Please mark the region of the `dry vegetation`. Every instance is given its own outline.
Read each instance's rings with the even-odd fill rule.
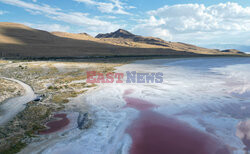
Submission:
[[[0,60],[0,76],[12,78],[23,81],[31,86],[37,94],[45,95],[44,99],[39,102],[32,102],[28,103],[27,107],[5,126],[0,126],[0,153],[16,153],[24,146],[29,143],[32,136],[36,135],[36,131],[44,127],[45,122],[49,120],[52,113],[64,109],[66,103],[69,103],[72,97],[76,97],[85,93],[89,89],[94,87],[94,84],[89,84],[85,82],[87,71],[95,71],[104,73],[114,71],[115,67],[132,60],[130,57],[145,56],[152,58],[152,56],[196,56],[201,54],[224,55],[235,55],[235,52],[221,52],[217,50],[206,49],[186,44],[173,42],[164,42],[164,46],[132,41],[131,39],[115,38],[94,38],[86,34],[76,34],[57,32],[51,33],[30,28],[20,24],[8,23],[0,22],[0,58],[25,59],[29,58],[32,59],[37,58],[41,59],[62,58],[87,58],[91,57],[93,59],[86,59],[86,62],[80,61],[70,62],[40,61],[8,61]],[[18,85],[4,80],[0,80],[0,96],[4,95],[6,98],[0,97],[0,103],[1,100],[21,94]],[[95,61],[94,57],[108,57],[119,57],[123,56],[128,58],[118,59],[120,58]]]
[[[0,67],[0,76],[15,78],[15,79],[23,81],[31,86],[37,94],[44,94],[45,98],[39,102],[29,102],[25,110],[20,113],[10,122],[5,126],[0,126],[0,152],[9,153],[14,153],[19,151],[24,146],[31,141],[31,137],[34,137],[39,129],[44,128],[44,124],[50,119],[52,113],[59,111],[65,108],[65,104],[70,102],[70,98],[76,97],[87,92],[91,88],[95,87],[95,84],[90,84],[85,82],[86,76],[86,71],[94,71],[103,72],[113,71],[115,66],[121,65],[121,63],[106,63],[105,61],[101,62],[63,62],[41,61],[28,62],[24,61],[4,61]],[[14,84],[7,81],[0,80],[2,87],[7,87]],[[18,89],[6,89],[0,88],[0,92],[15,91]]]
[[[24,91],[22,87],[18,84],[15,82],[0,78],[0,103],[9,98],[22,95]]]

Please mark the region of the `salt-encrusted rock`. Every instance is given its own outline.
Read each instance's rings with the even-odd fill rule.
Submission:
[[[92,123],[92,120],[89,114],[90,113],[79,113],[78,120],[77,121],[79,130],[80,129],[86,129],[90,127]]]

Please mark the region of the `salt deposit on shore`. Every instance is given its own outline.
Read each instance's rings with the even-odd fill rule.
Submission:
[[[190,129],[198,134],[207,134],[211,140],[216,140],[209,146],[222,152],[228,152],[244,154],[246,149],[245,143],[250,143],[242,140],[242,133],[238,132],[238,136],[236,135],[237,127],[241,121],[245,121],[250,115],[246,114],[238,114],[247,109],[250,102],[248,95],[250,87],[249,68],[250,58],[187,58],[185,59],[174,59],[138,61],[132,64],[128,64],[117,68],[117,72],[135,71],[140,72],[164,72],[164,82],[159,84],[125,84],[100,84],[96,90],[78,98],[80,100],[75,107],[81,107],[88,106],[88,111],[93,114],[94,120],[93,125],[88,129],[82,131],[76,128],[67,133],[63,138],[57,140],[56,142],[47,140],[52,144],[46,144],[46,146],[42,146],[40,150],[33,151],[33,153],[43,153],[52,154],[83,153],[96,154],[127,153],[131,152],[131,148],[135,140],[133,133],[129,133],[127,130],[131,124],[136,125],[133,121],[140,117],[140,110],[149,109],[157,115],[156,117],[171,117],[179,121],[172,121],[179,126],[178,122],[187,124]],[[137,100],[143,100],[143,107],[134,107],[135,104],[127,104],[126,100],[132,101],[136,102],[136,106],[141,102]],[[175,136],[176,141],[181,140],[181,137]],[[146,105],[149,101],[152,105]],[[192,137],[190,141],[194,141]],[[155,118],[149,114],[150,117]]]

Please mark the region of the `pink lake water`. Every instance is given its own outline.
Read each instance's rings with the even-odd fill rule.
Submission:
[[[49,146],[45,148],[41,148],[41,153],[49,154],[61,153],[59,154],[77,153],[110,154],[114,153],[133,154],[211,154],[245,153],[250,147],[249,137],[250,123],[248,121],[250,105],[249,104],[250,74],[249,70],[250,66],[250,59],[240,58],[187,58],[175,60],[163,60],[159,66],[157,61],[157,65],[149,63],[143,64],[139,62],[136,64],[130,64],[117,68],[117,72],[123,71],[152,72],[164,72],[164,82],[160,84],[108,84],[102,85],[94,91],[78,100],[69,107],[78,111],[82,107],[84,108],[86,104],[90,106],[90,111],[93,115],[94,120],[93,127],[83,131],[71,129],[72,133],[66,133],[65,137],[59,140],[55,143],[49,141]],[[65,127],[61,128],[58,132],[65,130],[72,124],[72,119],[67,112],[67,117],[71,123]]]
[[[62,129],[70,123],[69,119],[67,118],[67,114],[56,114],[55,113],[54,118],[60,119],[58,120],[54,120],[47,123],[46,126],[49,128],[45,130],[39,132],[40,135],[43,135],[53,133],[58,131]]]
[[[147,101],[136,98],[128,97],[127,95],[123,95],[126,102],[126,107],[130,107],[139,110],[140,112],[139,116],[133,121],[126,131],[132,138],[132,145],[129,151],[130,154],[229,154],[230,152],[228,148],[217,140],[216,138],[206,133],[200,131],[192,127],[188,124],[177,119],[170,117],[166,116],[151,110],[152,109],[157,106]],[[124,93],[127,94],[127,92]]]

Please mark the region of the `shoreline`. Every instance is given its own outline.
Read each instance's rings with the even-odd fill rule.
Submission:
[[[110,151],[121,151],[125,153],[129,151],[133,140],[128,134],[124,132],[129,126],[134,119],[138,118],[139,114],[135,109],[127,108],[135,106],[136,109],[146,110],[153,107],[152,105],[147,105],[147,102],[153,102],[156,107],[152,110],[164,117],[173,116],[182,122],[188,123],[193,128],[198,130],[201,134],[206,133],[218,139],[216,143],[220,141],[222,146],[214,144],[212,150],[223,152],[234,151],[238,152],[244,150],[244,145],[235,134],[236,125],[239,121],[233,117],[234,111],[223,111],[221,106],[226,105],[233,106],[229,103],[233,100],[238,103],[235,98],[222,89],[228,89],[222,80],[225,76],[218,77],[213,73],[200,77],[200,72],[195,66],[201,67],[203,71],[207,71],[207,67],[216,68],[218,67],[222,69],[238,60],[234,58],[213,58],[206,59],[207,64],[214,64],[214,61],[223,61],[221,65],[201,65],[200,61],[204,59],[192,59],[191,65],[188,57],[185,59],[176,59],[182,61],[179,63],[175,63],[175,59],[169,61],[153,60],[139,61],[118,67],[117,66],[115,72],[123,72],[132,69],[139,71],[166,71],[166,82],[158,86],[153,84],[146,85],[138,84],[99,84],[93,93],[89,93],[83,101],[87,101],[92,107],[96,118],[93,127],[83,132],[78,136],[71,134],[56,144],[48,147],[44,153],[48,153],[62,151],[70,151],[74,153],[80,152],[87,152],[85,148],[92,152],[94,151],[99,154],[102,149],[104,153],[110,153]],[[188,63],[196,69],[186,70],[180,69],[175,66],[186,66]],[[131,103],[126,105],[123,95],[124,93],[130,97],[137,99],[127,99],[127,101],[135,101],[135,104]],[[138,108],[139,102],[138,98],[146,100]],[[222,112],[227,116],[218,116],[217,110]],[[130,91],[125,91],[129,89],[133,89],[134,93]],[[111,146],[105,146],[108,141]],[[246,57],[244,61],[250,61]],[[153,116],[150,113],[148,119]],[[160,64],[167,64],[160,67]],[[192,140],[192,136],[188,139]],[[115,144],[119,142],[121,144]],[[220,103],[219,105],[215,103]]]
[[[192,54],[188,55],[146,55],[128,56],[97,56],[75,57],[22,57],[15,57],[17,58],[9,57],[0,57],[1,60],[12,60],[31,61],[67,61],[65,62],[70,61],[68,62],[74,61],[72,62],[77,61],[88,62],[94,60],[95,62],[100,60],[100,61],[120,59],[132,58],[134,60],[138,60],[153,59],[157,59],[180,58],[192,58],[211,57],[250,57],[250,54],[243,54],[245,55],[239,54],[231,54],[233,55],[228,54],[214,55],[213,54],[209,55],[203,54]]]
[[[167,96],[162,89],[178,84],[176,82],[172,82],[171,78],[167,78],[167,83],[164,83],[166,87],[158,88],[156,87],[155,91],[149,96],[145,95],[149,92],[154,85],[148,85],[145,87],[140,84],[129,84],[124,87],[123,85],[105,84],[97,84],[95,88],[91,88],[83,94],[79,95],[71,100],[66,105],[64,109],[61,110],[65,111],[78,112],[78,109],[86,111],[93,112],[94,124],[88,129],[81,131],[74,127],[68,131],[57,132],[50,135],[47,139],[50,138],[49,143],[43,143],[47,140],[43,136],[40,141],[43,145],[39,148],[35,148],[36,150],[32,152],[36,152],[41,151],[50,152],[47,150],[57,150],[52,148],[55,146],[59,146],[59,147],[63,145],[62,140],[66,143],[71,139],[84,140],[83,134],[88,135],[97,139],[104,139],[106,135],[106,137],[113,137],[113,140],[116,141],[122,138],[122,143],[122,147],[116,147],[121,145],[117,145],[114,143],[110,144],[114,146],[114,150],[121,148],[126,151],[130,145],[131,139],[130,137],[123,138],[123,134],[118,131],[123,131],[131,123],[129,122],[125,124],[121,121],[126,120],[124,121],[133,120],[134,116],[137,116],[137,112],[133,110],[129,109],[123,110],[124,105],[124,101],[122,98],[121,93],[126,92],[127,89],[132,88],[137,93],[136,98],[144,98],[150,102],[157,102],[155,106],[161,105],[165,99],[165,97],[170,100],[172,94],[174,97],[175,93],[170,93],[175,89],[170,90]],[[119,72],[126,71],[131,69],[135,69],[139,71],[147,70],[148,71],[163,71],[165,68],[159,68],[155,66],[159,66],[166,63],[166,59],[158,60],[140,60],[124,65],[114,67],[116,72],[119,71]],[[178,116],[182,120],[191,123],[192,127],[199,129],[200,124],[193,123],[190,119],[186,119],[182,114],[185,114],[181,107],[179,107],[181,112]],[[30,152],[40,142],[34,142],[29,145],[21,151],[21,153]],[[163,96],[163,100],[156,101],[155,97],[156,91],[160,91],[159,95]],[[176,60],[180,60],[185,61],[185,59],[190,59],[195,61],[198,59],[186,58],[181,59],[177,58],[168,61],[168,64]],[[135,96],[132,92],[127,92],[126,95],[130,95]],[[102,128],[103,130],[100,136],[98,131]],[[66,145],[61,148],[65,148],[65,150],[69,150]],[[109,132],[109,129],[113,129],[117,131]],[[152,106],[145,105],[143,108],[147,108]],[[76,143],[74,150],[78,151]],[[189,81],[184,78],[184,83]],[[109,150],[107,146],[106,148],[107,154]],[[159,110],[157,107],[157,112],[162,113]],[[185,93],[181,89],[180,93]],[[170,109],[174,106],[170,104]],[[97,144],[102,144],[101,140],[100,143],[94,143]],[[124,116],[129,113],[128,117]],[[171,73],[167,76],[171,77]],[[88,143],[92,143],[91,139]],[[85,107],[89,105],[91,107]],[[176,108],[172,109],[176,111]],[[210,127],[209,130],[213,130]],[[209,58],[208,60],[213,60]],[[158,69],[154,69],[155,67]],[[176,80],[180,78],[174,79]],[[121,124],[121,126],[117,125]]]
[[[81,83],[73,83],[73,81],[84,80],[87,78],[82,74],[88,69],[97,69],[104,72],[120,64],[101,64],[97,63],[93,64],[82,63],[78,62],[74,63],[66,63],[63,65],[57,65],[56,66],[57,62],[44,62],[40,61],[36,62],[16,62],[16,61],[12,63],[8,62],[1,65],[0,70],[4,76],[9,76],[14,77],[16,76],[12,76],[13,72],[18,72],[14,75],[17,75],[18,79],[22,78],[24,81],[31,85],[35,92],[39,94],[46,94],[41,100],[35,102],[33,101],[28,103],[23,111],[17,114],[12,121],[5,126],[0,126],[0,135],[2,139],[0,151],[5,152],[17,153],[22,149],[28,144],[33,141],[39,140],[40,137],[37,137],[37,131],[44,129],[43,124],[49,123],[51,119],[51,115],[55,114],[59,112],[65,111],[65,106],[68,106],[68,103],[60,102],[66,100],[71,101],[72,97],[73,98],[84,95],[96,86],[91,84],[91,85],[80,82]],[[64,94],[63,92],[59,91],[62,88],[57,88],[56,85],[63,85],[63,91],[68,90],[64,88],[73,88],[78,92],[70,91]],[[54,86],[42,87],[44,86],[48,86],[46,82]],[[38,85],[38,83],[42,81],[38,79],[41,78],[43,82]],[[57,93],[59,98],[53,98],[54,95],[57,96]],[[19,123],[20,126],[16,126],[15,123]],[[57,101],[60,103],[53,102],[53,100]],[[31,71],[35,74],[30,74]],[[42,84],[45,80],[45,85]],[[78,71],[78,74],[74,73]],[[43,91],[39,90],[43,88]],[[22,76],[27,76],[23,78]],[[72,116],[71,114],[68,116]]]

